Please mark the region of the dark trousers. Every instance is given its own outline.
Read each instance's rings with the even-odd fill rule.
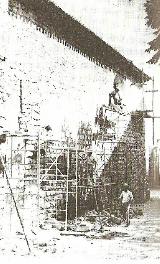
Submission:
[[[124,220],[127,220],[127,218],[126,218],[129,205],[129,203],[123,203],[121,207],[121,213]]]

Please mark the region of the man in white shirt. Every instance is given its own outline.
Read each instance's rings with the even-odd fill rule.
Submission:
[[[129,185],[125,183],[124,185],[124,189],[121,194],[119,198],[121,199],[122,209],[122,214],[123,218],[126,223],[127,227],[130,223],[129,217],[130,205],[133,200],[133,195],[131,191],[129,191],[128,186]]]

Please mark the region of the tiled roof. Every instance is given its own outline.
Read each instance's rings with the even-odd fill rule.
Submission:
[[[94,33],[87,28],[54,4],[54,3],[47,0],[9,0],[9,13],[19,15],[25,19],[31,21],[36,25],[38,29],[45,33],[49,34],[50,37],[54,37],[60,42],[86,57],[90,60],[102,67],[112,70],[117,73],[128,79],[133,83],[141,84],[147,81],[151,78],[144,73],[138,68],[130,61],[128,60],[117,51],[105,42]]]

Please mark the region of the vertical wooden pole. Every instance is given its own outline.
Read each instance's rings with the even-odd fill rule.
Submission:
[[[38,131],[38,137],[36,138],[37,142],[37,182],[38,188],[37,203],[37,209],[38,227],[39,229],[40,221],[39,217],[40,215],[40,164],[41,166],[40,161],[40,134]],[[37,242],[38,248],[39,251],[39,238]]]
[[[22,106],[22,80],[20,80],[20,113],[24,112],[23,111]]]
[[[12,167],[13,159],[13,153],[12,155],[13,149],[13,139],[12,134],[10,140],[11,138],[11,165],[10,163],[11,167],[11,179],[12,177],[13,171]]]
[[[78,154],[77,141],[76,144],[76,225],[77,227],[77,223],[78,211]]]
[[[58,166],[57,162],[58,160],[58,156],[57,149],[55,149],[56,155],[56,185],[57,187],[57,182],[58,176],[57,178],[58,174]],[[56,220],[58,216],[58,201],[56,196],[55,200],[56,198],[55,202],[56,202],[55,208],[56,206]]]
[[[19,126],[19,130],[21,130],[21,118],[23,110],[22,107],[23,109],[22,105],[23,101],[22,103],[22,80],[20,80],[20,92],[19,96],[20,110],[20,118],[18,120]]]
[[[66,210],[65,225],[65,231],[67,231],[68,219],[68,189],[69,185],[68,187],[69,181],[68,183],[69,177],[69,144],[67,150],[68,150],[67,155],[67,169],[66,184]]]
[[[152,91],[152,106],[153,116],[152,121],[152,125],[153,133],[152,131],[153,135],[153,145],[154,147],[155,139],[155,126],[154,113],[154,78],[153,76],[153,80],[152,84],[153,82]]]

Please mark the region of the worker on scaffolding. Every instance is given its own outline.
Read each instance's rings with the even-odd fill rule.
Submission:
[[[92,151],[90,150],[88,151],[87,151],[82,155],[81,166],[81,174],[82,172],[81,179],[81,185],[86,186],[92,186],[94,181],[95,172],[96,168],[96,162],[92,154]]]
[[[123,219],[127,227],[130,223],[130,216],[129,218],[130,211],[130,207],[133,200],[133,195],[131,191],[129,190],[128,185],[126,182],[123,187],[123,191],[122,191],[120,196],[119,198],[121,201],[121,210]]]
[[[92,149],[86,149],[85,154],[84,152],[82,167],[81,182],[82,186],[86,187],[82,189],[83,199],[83,205],[85,208],[89,208],[89,210],[93,210],[95,206],[95,187],[96,169],[96,161],[91,150]]]
[[[96,161],[94,157],[93,156],[92,150],[91,152],[90,150],[87,154],[87,175],[89,176],[88,178],[89,184],[90,184],[92,185],[95,180],[94,177],[95,177],[96,165]]]
[[[97,110],[97,114],[95,118],[95,124],[98,125],[99,125],[100,129],[100,131],[106,131],[107,133],[107,129],[111,128],[113,124],[114,123],[109,120],[108,119],[107,115],[106,114],[106,106],[104,105],[102,105],[99,110],[98,112]]]
[[[119,106],[121,110],[122,108],[122,100],[119,93],[119,89],[117,88],[117,84],[115,81],[113,85],[114,90],[109,94],[109,104],[110,108],[112,106],[114,110],[116,110],[115,106]]]

